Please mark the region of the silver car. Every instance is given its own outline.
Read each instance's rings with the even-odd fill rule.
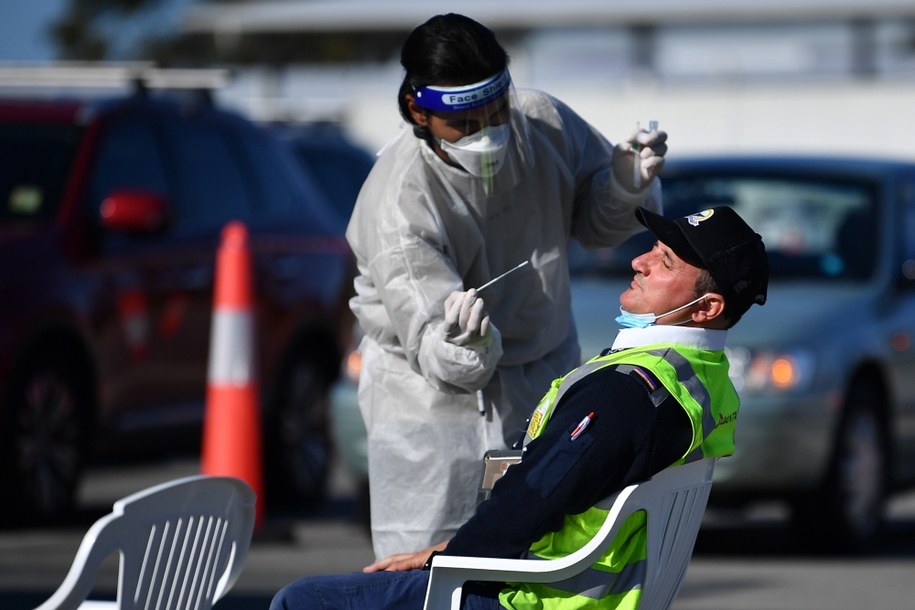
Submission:
[[[731,376],[742,398],[736,453],[717,466],[711,502],[737,506],[770,499],[787,501],[799,532],[812,542],[838,550],[861,550],[875,538],[889,494],[915,482],[915,163],[858,159],[760,156],[669,159],[663,175],[665,215],[680,216],[716,205],[733,205],[765,240],[772,268],[767,305],[752,308],[728,337]],[[597,354],[613,340],[619,295],[632,278],[630,259],[649,248],[652,238],[646,231],[618,248],[590,252],[572,248],[573,308],[585,359]],[[337,441],[350,448],[365,442],[356,426]]]

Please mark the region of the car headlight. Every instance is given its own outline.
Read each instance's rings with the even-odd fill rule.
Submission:
[[[352,349],[347,354],[344,360],[344,375],[353,382],[358,383],[362,365],[362,359],[361,352],[357,349]]]
[[[346,379],[354,383],[358,384],[362,366],[362,356],[359,348],[364,337],[364,333],[361,328],[358,322],[354,321],[352,327],[349,343],[343,357],[341,364],[341,376]]]
[[[797,391],[808,388],[813,379],[815,359],[809,351],[802,349],[779,351],[754,351],[741,347],[725,348],[730,364],[730,377],[738,391],[777,392]]]

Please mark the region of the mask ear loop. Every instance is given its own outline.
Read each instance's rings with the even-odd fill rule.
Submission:
[[[681,306],[662,314],[655,317],[655,320],[657,320],[678,312],[681,311],[698,303],[710,296],[710,293],[706,293],[701,296]],[[687,323],[691,320],[687,319],[680,322],[674,323],[670,325],[682,325]]]

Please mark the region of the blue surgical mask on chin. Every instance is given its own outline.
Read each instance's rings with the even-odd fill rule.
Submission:
[[[655,325],[658,318],[662,318],[687,308],[709,296],[707,294],[701,296],[686,304],[660,315],[652,313],[637,314],[626,311],[621,305],[620,309],[621,315],[614,319],[622,328],[645,328]],[[685,320],[672,325],[682,325],[690,320]]]
[[[654,313],[640,314],[633,313],[626,311],[621,305],[620,310],[620,315],[614,319],[622,328],[645,328],[655,324],[657,318]]]

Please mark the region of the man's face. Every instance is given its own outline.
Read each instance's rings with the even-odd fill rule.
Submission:
[[[659,315],[677,308],[695,299],[694,287],[701,269],[685,261],[666,245],[659,241],[649,251],[633,259],[632,268],[636,272],[630,285],[620,296],[620,303],[625,310],[631,313],[654,313]],[[691,307],[684,310],[656,320],[660,324],[673,324],[689,319]]]

